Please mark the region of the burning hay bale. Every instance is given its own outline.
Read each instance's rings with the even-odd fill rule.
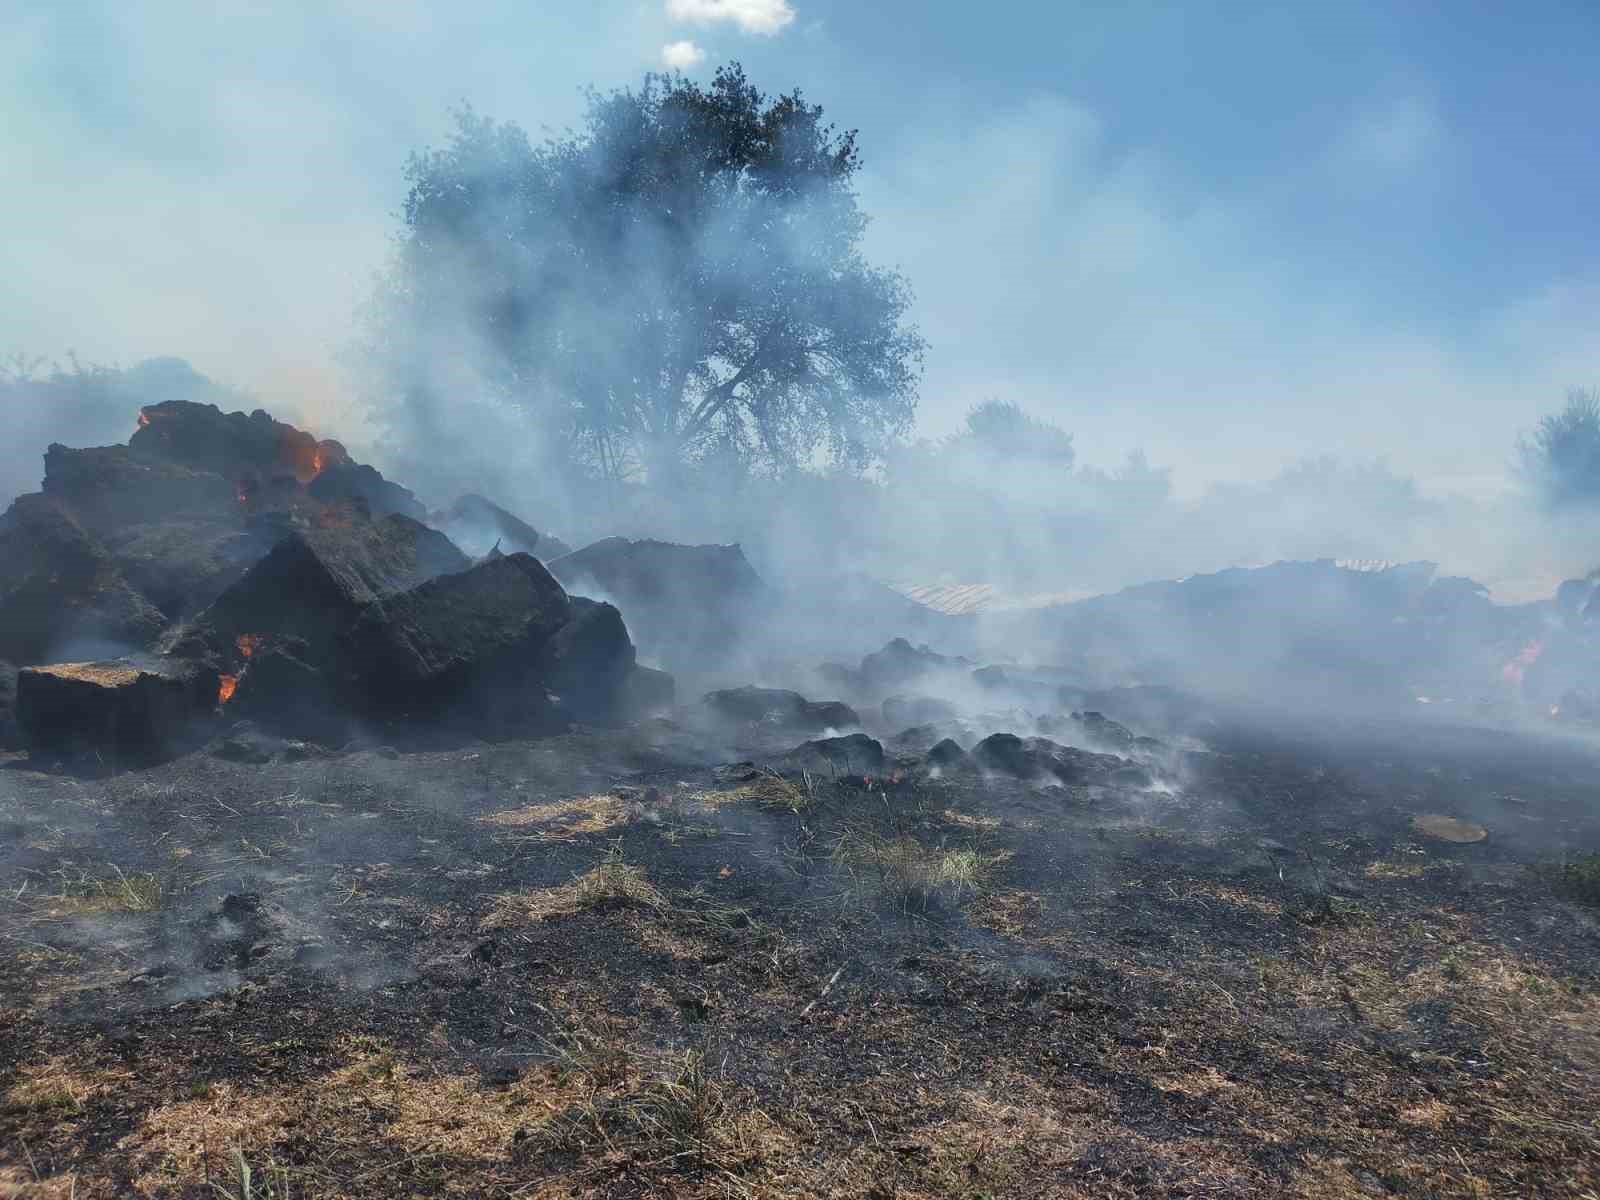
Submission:
[[[614,723],[671,703],[672,678],[640,668],[621,614],[610,605],[569,596],[536,559],[521,552],[470,564],[439,534],[397,514],[368,526],[296,535],[285,541],[214,605],[173,649],[222,663],[237,680],[236,714],[287,734],[319,741],[340,741],[354,719],[441,721],[495,735],[548,732],[573,722]]]
[[[688,546],[649,540],[633,541],[615,536],[549,562],[549,570],[569,591],[614,601],[626,614],[641,649],[671,669],[704,669],[706,663],[724,662],[737,650],[752,613],[770,602],[766,588],[737,545]]]
[[[442,574],[466,570],[469,561],[442,535],[409,518],[393,514],[382,520],[296,531],[287,536],[197,618],[194,631],[184,640],[198,640],[223,657],[231,654],[240,637],[264,634],[301,639],[319,659],[333,653],[335,637],[351,627],[374,600],[408,590]]]
[[[702,704],[707,711],[726,722],[741,724],[759,724],[813,732],[856,727],[861,723],[856,711],[839,701],[814,702],[793,691],[746,686],[742,688],[713,691],[703,697]]]
[[[181,745],[199,718],[215,708],[223,684],[216,670],[175,661],[118,660],[105,662],[67,663],[25,668],[17,674],[16,719],[30,747],[62,754],[109,753],[125,761],[148,761]]]
[[[318,440],[261,412],[223,414],[214,406],[175,401],[146,406],[139,414],[139,427],[127,445],[82,449],[53,445],[47,450],[42,494],[20,497],[0,522],[0,655],[25,664],[70,655],[104,654],[147,649],[166,626],[204,609],[288,533],[331,524],[365,522],[371,514],[422,513],[410,492],[351,460],[339,442]]]
[[[385,479],[376,470],[354,463],[340,442],[316,439],[313,435],[276,420],[264,411],[223,413],[215,406],[183,401],[170,401],[144,407],[128,449],[138,457],[181,464],[219,477],[235,486],[239,501],[247,503],[281,495],[296,496],[300,487],[316,484],[325,473],[333,472],[317,498],[325,502],[361,497],[374,515],[403,514],[419,521],[426,513],[410,491]]]

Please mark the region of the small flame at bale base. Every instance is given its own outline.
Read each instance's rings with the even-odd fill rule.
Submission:
[[[137,419],[138,428],[142,429],[148,427],[151,423],[151,419],[148,414],[144,409],[140,409]]]
[[[219,693],[218,700],[219,704],[225,704],[229,702],[236,691],[238,680],[237,675],[223,674],[219,678]]]

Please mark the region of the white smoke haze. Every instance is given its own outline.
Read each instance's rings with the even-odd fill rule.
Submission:
[[[844,99],[857,84],[812,57],[795,8],[779,0],[669,0],[610,17],[500,4],[460,21],[433,5],[298,7],[265,18],[241,6],[213,25],[172,4],[96,15],[32,9],[7,33],[19,69],[0,96],[24,155],[9,156],[2,204],[11,227],[35,231],[0,248],[9,287],[1,329],[14,350],[125,365],[170,353],[284,418],[336,437],[437,506],[464,490],[482,491],[575,545],[604,534],[740,541],[760,570],[783,578],[854,569],[889,581],[987,583],[1014,595],[1088,594],[1153,579],[1283,558],[1429,559],[1489,584],[1500,600],[1528,599],[1593,566],[1592,530],[1574,518],[1549,519],[1528,504],[1507,469],[1515,440],[1571,386],[1600,375],[1590,268],[1483,300],[1467,338],[1379,311],[1357,271],[1289,254],[1275,219],[1302,192],[1409,203],[1449,184],[1463,154],[1458,119],[1423,75],[1345,102],[1343,118],[1275,175],[1230,188],[1198,189],[1164,150],[1123,143],[1116,111],[1096,110],[1064,88],[989,98],[957,79],[925,83],[913,122],[859,120]],[[398,220],[405,154],[444,142],[450,106],[467,99],[487,116],[521,122],[535,143],[578,119],[581,84],[631,84],[655,62],[693,70],[706,49],[674,35],[690,26],[796,55],[794,68],[766,62],[754,81],[774,92],[798,82],[846,128],[861,123],[866,165],[858,179],[871,261],[904,269],[916,292],[912,317],[930,342],[913,442],[866,481],[710,472],[666,505],[641,493],[577,494],[555,482],[545,447],[520,414],[480,395],[471,330],[442,321],[414,351],[446,402],[397,438],[368,423],[367,385],[346,354]],[[1074,436],[1070,469],[973,463],[946,446],[973,406],[1002,399]],[[19,457],[0,481],[8,495],[34,487],[43,444],[111,441],[131,417],[99,424],[32,412],[8,422]],[[515,19],[536,20],[539,38],[509,46],[490,34]]]

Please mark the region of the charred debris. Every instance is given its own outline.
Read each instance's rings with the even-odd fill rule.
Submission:
[[[818,583],[786,592],[759,577],[738,546],[686,546],[612,536],[575,551],[487,498],[468,494],[437,513],[343,447],[269,417],[172,400],[143,407],[127,445],[83,449],[49,446],[41,491],[18,498],[0,520],[0,739],[40,754],[144,762],[199,744],[240,721],[277,738],[335,748],[377,730],[391,740],[441,732],[488,738],[546,735],[579,725],[618,725],[669,712],[677,699],[673,676],[742,684],[753,661],[767,680],[805,689],[716,686],[677,716],[727,750],[788,740],[791,760],[886,769],[885,755],[938,753],[934,763],[1070,781],[1100,768],[1076,755],[1105,752],[1133,762],[1176,728],[1188,692],[1248,705],[1253,696],[1301,697],[1307,710],[1345,703],[1418,712],[1454,704],[1591,720],[1597,582],[1575,579],[1547,603],[1501,608],[1472,580],[1439,578],[1432,564],[1283,563],[1137,587],[1091,600],[984,618],[940,614],[852,576],[830,593],[855,635],[875,630],[884,640],[855,665],[783,661],[784,627],[799,606],[816,606]],[[940,653],[892,634],[902,622],[969,655]],[[1027,647],[1033,665],[981,657],[984,644]]]

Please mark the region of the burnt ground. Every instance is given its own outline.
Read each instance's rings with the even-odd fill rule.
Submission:
[[[1214,1196],[1597,1197],[1600,1189],[1600,912],[1563,891],[1548,863],[1600,845],[1594,749],[1481,730],[1217,728],[1204,749],[1172,754],[1157,788],[1033,786],[967,775],[880,781],[772,775],[755,765],[714,768],[660,723],[641,730],[402,753],[387,748],[253,765],[198,752],[155,769],[96,778],[36,770],[19,757],[0,771],[0,1196],[696,1196],[1027,1197]],[[1481,821],[1490,836],[1475,845],[1430,840],[1410,825],[1424,811]]]

